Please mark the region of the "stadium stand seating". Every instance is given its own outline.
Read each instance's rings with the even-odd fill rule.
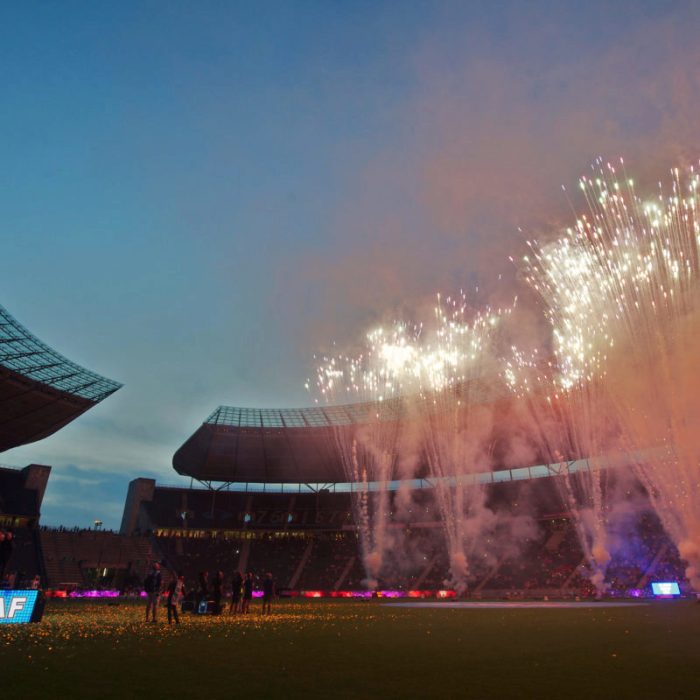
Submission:
[[[12,527],[16,538],[10,568],[16,579],[30,580],[38,573],[48,588],[113,588],[139,591],[149,565],[155,560],[164,563],[164,584],[174,570],[183,573],[192,589],[200,571],[223,571],[228,583],[234,570],[253,571],[258,578],[271,571],[279,590],[312,591],[362,590],[367,583],[360,538],[353,521],[353,495],[325,490],[314,493],[265,493],[161,487],[150,481],[125,508],[134,510],[124,522],[133,524],[133,532],[37,528],[42,491],[48,477],[48,468],[35,465],[24,470],[0,469],[3,527]],[[517,484],[495,487],[488,495],[487,505],[504,516],[478,539],[469,561],[469,596],[486,597],[594,595],[575,524],[565,513],[527,515],[521,511]],[[392,509],[386,536],[389,543],[378,583],[379,589],[440,590],[450,586],[449,564],[443,529],[430,490],[412,493],[410,503]],[[684,565],[653,512],[637,505],[611,535],[612,557],[607,569],[608,591],[619,596],[647,586],[652,579],[683,580]],[[532,521],[518,540],[508,531],[509,516],[526,516]],[[549,486],[536,501],[544,512],[558,504]]]
[[[45,567],[46,585],[51,588],[82,588],[109,587],[124,588],[130,585],[139,585],[145,576],[148,565],[155,559],[149,538],[136,536],[126,537],[116,533],[92,530],[71,530],[42,528],[39,537]]]

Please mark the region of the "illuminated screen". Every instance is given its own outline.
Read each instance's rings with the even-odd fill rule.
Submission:
[[[680,595],[680,591],[679,586],[677,582],[653,582],[651,585],[653,594],[666,596],[671,595]]]
[[[26,623],[30,622],[33,614],[39,592],[36,590],[0,590],[0,624],[13,624]]]

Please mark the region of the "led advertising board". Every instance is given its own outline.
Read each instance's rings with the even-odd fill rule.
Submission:
[[[37,605],[39,598],[39,590],[0,590],[0,624],[18,624],[39,621],[43,606],[42,604]]]
[[[653,594],[657,596],[669,596],[680,595],[680,590],[677,582],[653,582],[651,585]]]

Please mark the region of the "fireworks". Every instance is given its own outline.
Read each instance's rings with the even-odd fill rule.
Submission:
[[[314,384],[321,401],[370,401],[374,407],[392,403],[392,425],[412,421],[420,429],[429,475],[440,477],[436,490],[451,555],[453,576],[464,579],[468,570],[465,519],[481,505],[445,483],[460,484],[489,458],[484,448],[492,427],[486,407],[493,399],[499,376],[525,408],[530,437],[551,464],[586,458],[589,467],[573,475],[564,467],[563,494],[576,519],[593,578],[601,588],[607,559],[604,463],[617,453],[626,453],[664,525],[689,565],[687,573],[693,586],[700,589],[700,500],[695,495],[700,487],[700,442],[693,418],[700,413],[700,374],[697,361],[700,335],[700,216],[698,196],[700,178],[694,169],[673,172],[669,185],[650,200],[639,196],[623,168],[597,162],[594,176],[579,181],[587,210],[574,224],[544,246],[533,240],[519,266],[525,283],[539,295],[552,335],[545,349],[528,356],[516,348],[497,366],[500,321],[513,310],[473,312],[462,295],[437,302],[433,317],[424,323],[400,322],[368,333],[361,354],[322,358]],[[355,442],[345,450],[352,480],[372,474],[388,479],[397,450],[397,434],[378,424],[366,432],[362,458]],[[373,418],[383,417],[379,407]]]
[[[448,297],[444,300],[438,295],[432,318],[426,322],[414,323],[398,321],[387,327],[379,327],[367,333],[363,350],[354,356],[342,355],[323,357],[317,369],[315,387],[321,400],[345,401],[383,401],[387,399],[415,396],[427,397],[440,392],[455,389],[468,380],[481,374],[485,347],[502,317],[511,313],[512,308],[471,314],[464,293],[456,297]]]
[[[430,476],[436,477],[436,492],[450,552],[451,584],[463,589],[468,570],[466,550],[479,529],[465,527],[465,521],[480,503],[465,497],[464,477],[484,467],[482,450],[476,445],[484,438],[484,413],[470,407],[481,394],[484,399],[484,386],[499,373],[492,367],[493,341],[504,317],[512,312],[512,308],[478,313],[471,311],[464,294],[455,297],[437,298],[432,317],[423,323],[398,322],[387,328],[377,328],[366,335],[366,348],[355,356],[326,357],[317,369],[316,386],[321,399],[366,401],[381,406],[391,401],[392,410],[367,411],[367,420],[355,430],[335,429],[336,440],[349,479],[355,482],[386,481],[392,476],[403,429],[418,435],[423,442]],[[369,582],[375,586],[382,567],[384,551],[389,547],[386,519],[389,493],[382,489],[371,498],[366,489],[355,496],[355,513]],[[459,486],[447,486],[447,477],[457,477]],[[477,489],[469,487],[472,495]]]
[[[698,176],[692,169],[683,176],[675,169],[667,195],[661,187],[655,200],[645,201],[636,194],[632,180],[619,178],[614,167],[607,165],[594,177],[580,180],[589,211],[557,241],[541,248],[534,244],[524,262],[526,281],[542,296],[552,328],[552,356],[545,386],[548,393],[565,396],[569,411],[567,429],[574,439],[573,451],[596,460],[606,452],[624,449],[631,455],[644,455],[635,466],[664,525],[689,563],[688,576],[695,587],[700,586],[700,513],[694,491],[700,481],[700,445],[693,430],[687,430],[688,419],[700,406],[695,378],[698,341],[700,231],[697,194]],[[506,370],[506,378],[522,397],[532,388],[531,370],[537,363],[516,354]],[[600,475],[593,464],[590,485],[593,500],[600,499]],[[600,500],[594,509],[599,522],[603,516]]]

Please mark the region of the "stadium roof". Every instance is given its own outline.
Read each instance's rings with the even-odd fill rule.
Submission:
[[[88,370],[67,359],[38,339],[0,306],[0,434],[0,451],[38,440],[51,434],[120,388],[120,384]]]
[[[266,409],[219,406],[206,420],[204,425],[270,429],[281,428],[330,428],[366,424],[378,419],[384,421],[395,421],[401,418],[409,401],[412,407],[422,410],[432,410],[432,402],[414,396],[406,399],[392,398],[377,402],[361,402],[338,405],[331,405],[286,409]],[[473,379],[450,391],[450,396],[455,396],[471,403],[491,403],[503,395],[503,384],[497,379],[490,381]]]
[[[312,483],[337,483],[348,481],[341,457],[339,437],[378,420],[398,423],[408,404],[399,398],[380,402],[284,409],[263,409],[222,406],[216,409],[174,455],[173,466],[178,473],[206,482]],[[473,403],[495,403],[499,397],[499,390],[475,380],[462,395]],[[433,402],[419,403],[412,401],[410,405],[430,408]]]
[[[116,391],[122,385],[83,368],[67,359],[35,337],[9,314],[4,308],[0,305],[0,363],[3,367],[27,378],[70,394],[97,403]]]
[[[370,417],[380,415],[384,418],[395,417],[399,407],[397,402],[388,402],[379,414],[375,404],[358,404],[342,406],[289,409],[259,409],[222,406],[215,410],[173,456],[173,465],[177,472],[204,481],[234,482],[239,481],[253,482],[257,481],[287,483],[337,482],[346,480],[342,464],[338,453],[334,429],[367,422]]]

